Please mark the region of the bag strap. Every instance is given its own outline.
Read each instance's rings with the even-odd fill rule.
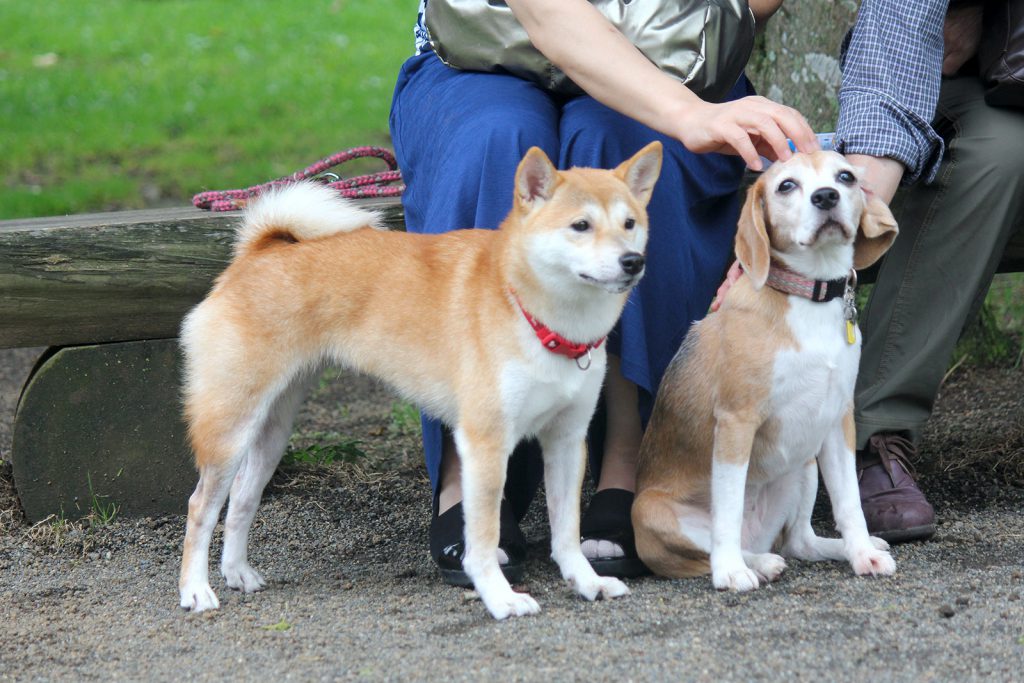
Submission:
[[[337,179],[326,183],[330,187],[338,190],[341,195],[348,198],[392,197],[401,195],[405,187],[393,153],[387,149],[371,146],[363,146],[342,151],[320,160],[300,171],[265,183],[242,189],[208,191],[195,194],[192,201],[197,208],[213,211],[230,211],[244,209],[249,200],[271,189],[311,178],[315,180]],[[373,157],[383,160],[388,167],[388,171],[345,178],[328,170],[354,159]]]

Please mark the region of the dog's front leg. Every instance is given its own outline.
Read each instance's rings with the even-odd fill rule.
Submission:
[[[713,584],[719,590],[747,591],[759,587],[758,575],[744,561],[742,551],[742,536],[746,481],[751,450],[757,423],[751,417],[719,410],[716,414],[716,421],[711,472],[711,509],[712,527],[710,561]]]
[[[897,565],[888,551],[888,545],[884,540],[869,536],[861,504],[856,472],[854,451],[855,429],[852,411],[845,416],[841,428],[837,427],[826,439],[818,459],[820,470],[832,503],[833,514],[837,528],[843,539],[846,557],[857,575],[892,575]]]
[[[581,551],[580,518],[581,491],[586,459],[585,428],[585,417],[583,429],[566,430],[564,423],[550,427],[540,436],[545,468],[545,487],[552,538],[552,558],[558,565],[564,579],[581,595],[588,600],[619,597],[629,594],[627,586],[617,578],[598,576]]]
[[[461,457],[463,505],[465,521],[465,554],[463,558],[463,567],[488,610],[496,619],[539,613],[540,607],[529,594],[514,592],[501,571],[497,557],[500,535],[500,508],[508,457],[514,444],[507,444],[491,430],[460,427],[453,432],[455,443]]]

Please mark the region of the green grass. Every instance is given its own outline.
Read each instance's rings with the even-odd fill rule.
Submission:
[[[392,433],[401,435],[408,434],[419,434],[421,427],[420,413],[415,405],[403,400],[393,401],[391,407],[391,418],[389,429]]]
[[[42,3],[0,0],[0,26],[4,26],[0,59],[0,218],[137,207],[158,203],[187,203],[194,192],[245,186],[290,173],[337,150],[364,144],[389,144],[386,118],[399,65],[412,51],[416,4],[408,0],[311,0],[301,3],[212,0],[52,0]]]
[[[263,630],[279,632],[289,631],[293,627],[292,623],[282,618],[278,623],[265,625],[261,627]]]
[[[348,438],[336,433],[318,433],[293,437],[293,442],[283,456],[282,463],[286,465],[302,464],[325,465],[336,463],[351,463],[367,458],[363,442],[357,439]],[[305,445],[297,445],[298,441],[305,442]]]
[[[97,494],[94,489],[91,477],[91,473],[87,472],[87,481],[90,494],[90,511],[89,518],[92,526],[105,526],[113,521],[117,514],[119,507],[116,503],[104,500],[110,497],[109,496]]]
[[[999,367],[1019,367],[1024,356],[1024,290],[1024,272],[996,276],[977,318],[965,331],[958,343],[952,360],[953,364],[964,361],[972,365]]]

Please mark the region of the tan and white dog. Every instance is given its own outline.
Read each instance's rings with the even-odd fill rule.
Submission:
[[[629,591],[619,579],[598,577],[580,550],[579,510],[587,428],[598,398],[607,364],[603,339],[616,323],[629,293],[643,275],[647,228],[646,206],[661,168],[661,144],[653,143],[612,171],[589,169],[557,171],[541,150],[531,148],[516,170],[514,206],[499,230],[461,230],[439,235],[417,235],[373,229],[377,216],[354,207],[323,186],[301,183],[262,199],[248,211],[236,242],[234,258],[206,298],[184,320],[181,337],[185,358],[185,412],[200,479],[190,501],[179,586],[181,606],[198,612],[220,606],[208,580],[209,545],[220,511],[230,493],[220,570],[229,587],[249,592],[263,588],[264,580],[247,562],[248,534],[263,490],[282,455],[307,384],[325,363],[337,363],[381,378],[451,426],[461,457],[467,546],[462,564],[489,612],[498,619],[540,610],[529,594],[514,592],[498,566],[499,510],[508,457],[520,439],[536,435],[543,449],[553,557],[566,580],[586,599],[623,596]]]
[[[898,228],[885,203],[864,193],[849,162],[835,152],[821,152],[774,164],[750,189],[739,222],[735,251],[745,273],[731,288],[718,311],[694,325],[664,376],[641,450],[637,493],[632,513],[639,556],[654,572],[673,578],[711,573],[715,588],[745,591],[777,578],[786,566],[782,555],[805,560],[848,560],[856,574],[892,574],[896,567],[885,542],[868,534],[860,504],[854,459],[853,393],[860,352],[852,289],[853,271],[875,262],[892,243]],[[842,540],[818,537],[810,526],[820,467]]]

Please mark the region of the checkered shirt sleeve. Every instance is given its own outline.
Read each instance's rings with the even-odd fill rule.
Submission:
[[[893,158],[907,166],[904,183],[911,183],[923,177],[928,182],[934,177],[943,153],[943,141],[930,124],[934,115],[939,93],[943,55],[943,26],[948,0],[863,0],[854,26],[844,41],[842,63],[843,78],[839,94],[840,112],[835,139],[836,149],[841,152]]]

